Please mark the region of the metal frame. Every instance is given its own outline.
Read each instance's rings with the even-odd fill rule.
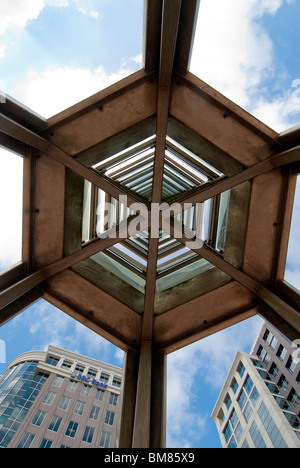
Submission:
[[[231,325],[259,313],[293,340],[300,336],[300,294],[283,280],[297,174],[300,170],[300,134],[299,127],[278,135],[190,73],[188,67],[200,0],[145,0],[144,32],[144,69],[46,121],[9,98],[1,107],[0,122],[0,144],[24,157],[23,260],[0,275],[0,324],[5,323],[41,297],[47,300],[100,334],[127,352],[126,372],[136,376],[124,388],[123,427],[131,428],[129,434],[121,429],[120,446],[157,447],[165,444],[165,358],[166,354]],[[205,245],[195,249],[196,254],[214,264],[214,268],[181,286],[164,294],[155,294],[159,240],[149,236],[145,296],[119,282],[111,281],[93,265],[89,257],[118,243],[120,239],[100,239],[81,247],[81,207],[84,179],[105,191],[111,198],[126,194],[129,205],[136,202],[145,203],[145,199],[92,169],[92,165],[149,137],[156,133],[151,203],[161,203],[165,154],[168,135],[192,152],[209,155],[211,161],[220,161],[220,170],[224,177],[170,198],[170,202],[197,204],[232,188],[234,194],[229,223],[230,246],[222,256]],[[127,222],[117,227],[120,234],[126,240]],[[184,243],[187,239],[183,235],[176,239]],[[159,302],[159,313],[154,312]],[[148,202],[149,217],[152,208]]]

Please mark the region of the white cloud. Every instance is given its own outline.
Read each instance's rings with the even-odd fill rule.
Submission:
[[[250,12],[256,5],[249,4],[248,0],[229,0],[225,2],[221,0],[203,0],[200,5],[199,17],[191,65],[191,71],[200,77],[241,106],[245,106],[249,103],[248,91],[249,87],[257,84],[260,80],[265,69],[270,67],[272,62],[272,42],[265,32],[251,18]]]
[[[22,202],[23,172],[23,162],[22,158],[12,153],[0,148],[0,217],[1,221],[0,264],[3,269],[21,260],[22,226]]]
[[[292,89],[283,90],[281,94],[271,100],[261,97],[263,93],[262,86],[265,79],[277,73],[274,65],[275,47],[270,37],[257,20],[265,14],[275,15],[284,3],[294,3],[290,0],[226,0],[201,0],[199,15],[191,64],[191,71],[230,99],[235,102],[278,131],[291,126],[297,110],[292,98]]]
[[[0,4],[0,35],[4,34],[9,28],[13,27],[24,28],[29,20],[32,20],[37,18],[45,5],[45,0],[2,0]]]
[[[87,11],[86,9],[82,8],[77,8],[79,9],[77,10],[85,16],[90,16],[91,18],[98,19],[99,17],[99,13],[96,11]]]
[[[29,21],[36,20],[44,8],[47,6],[62,8],[61,7],[70,7],[70,1],[68,0],[1,0],[0,7],[0,36],[4,35],[10,28],[25,28]],[[99,19],[99,12],[92,10],[87,10],[81,7],[81,0],[71,0],[71,1],[76,7],[78,11],[95,19]],[[4,53],[7,46],[6,44],[0,46],[0,58],[5,57]]]
[[[143,54],[141,53],[135,56],[130,59],[139,65],[142,66],[143,60]]]
[[[249,352],[256,337],[262,321],[260,317],[255,317],[211,336],[168,356],[168,414],[168,447],[187,447],[190,443],[195,444],[206,434],[207,423],[215,402],[211,401],[212,407],[205,410],[193,404],[199,391],[205,392],[220,391],[235,355],[238,350]]]
[[[26,78],[13,90],[13,96],[20,101],[41,115],[47,118],[71,106],[104,88],[120,80],[132,72],[128,69],[122,69],[115,73],[107,74],[101,66],[93,70],[81,68],[67,67],[50,67],[45,69],[44,72],[40,73],[33,69],[28,70]]]
[[[89,356],[94,356],[97,360],[110,361],[113,359],[117,360],[122,365],[124,355],[121,350],[116,349],[112,349],[111,344],[105,339],[74,319],[45,301],[40,299],[31,309],[30,319],[28,322],[28,331],[31,336],[33,341],[38,349],[47,349],[50,344],[70,351]]]
[[[8,46],[5,44],[0,44],[0,58],[4,58],[5,56],[6,51]]]

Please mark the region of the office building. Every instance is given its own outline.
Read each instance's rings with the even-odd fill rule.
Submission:
[[[295,349],[290,341],[268,323],[264,321],[250,354],[238,351],[231,367],[211,416],[216,424],[223,447],[234,448],[300,448],[300,363],[295,357],[294,353]]]
[[[122,369],[78,354],[55,347],[50,345],[47,351],[30,351],[15,358],[9,365],[0,381],[0,448],[104,448],[115,447],[118,427],[120,408],[120,397],[122,377]]]

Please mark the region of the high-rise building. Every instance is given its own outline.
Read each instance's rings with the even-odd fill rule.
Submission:
[[[31,351],[17,357],[10,363],[0,381],[0,448],[101,448],[115,447],[116,443],[120,410],[122,369],[54,346],[49,346],[47,351]]]
[[[216,424],[223,447],[236,448],[300,448],[300,363],[294,354],[295,349],[290,341],[268,323],[264,322],[250,353],[237,352],[211,416]]]

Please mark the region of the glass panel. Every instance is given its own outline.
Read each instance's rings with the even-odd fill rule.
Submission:
[[[23,184],[23,159],[19,156],[0,147],[0,202],[1,226],[6,228],[1,229],[0,242],[0,271],[7,268],[21,260],[22,254],[22,216]]]
[[[92,184],[89,182],[85,180],[84,183],[83,207],[83,211],[82,232],[82,241],[85,242],[92,238],[90,232],[90,227],[91,205],[91,194]]]
[[[218,220],[217,243],[217,250],[224,252],[226,240],[226,236],[227,224],[229,209],[231,191],[228,191],[221,194],[220,207]]]
[[[145,292],[145,285],[146,281],[142,278],[136,274],[131,271],[130,270],[102,252],[101,252],[91,257],[91,259],[98,263],[105,268],[115,275],[129,284],[139,291],[143,293]]]
[[[170,288],[190,279],[215,267],[204,259],[199,260],[186,266],[174,271],[163,278],[159,278],[156,282],[156,293],[164,291]]]

